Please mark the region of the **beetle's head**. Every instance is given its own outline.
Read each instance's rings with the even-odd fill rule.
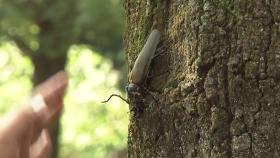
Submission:
[[[131,83],[129,85],[125,87],[125,92],[126,90],[127,95],[131,95],[140,93],[140,87],[138,85]]]

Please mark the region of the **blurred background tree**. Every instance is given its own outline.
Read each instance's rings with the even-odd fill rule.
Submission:
[[[122,77],[125,71],[124,56],[122,52],[123,10],[119,0],[80,0],[82,1],[70,0],[66,1],[60,0],[0,0],[0,39],[3,58],[1,72],[1,86],[6,85],[5,79],[10,82],[11,78],[16,78],[16,82],[23,77],[24,82],[19,82],[15,87],[14,91],[24,90],[16,96],[22,95],[23,99],[27,97],[26,92],[31,91],[28,87],[37,85],[53,74],[62,69],[65,69],[66,64],[68,65],[67,69],[71,78],[69,91],[69,95],[76,94],[71,97],[66,97],[66,103],[75,104],[73,99],[83,94],[82,99],[87,99],[87,101],[82,101],[72,108],[73,112],[85,112],[88,114],[80,114],[84,117],[93,117],[97,119],[79,118],[88,121],[86,124],[76,123],[80,127],[63,125],[68,130],[72,130],[72,135],[74,130],[90,130],[87,136],[77,140],[83,140],[89,144],[94,137],[90,139],[91,135],[94,131],[99,134],[104,132],[96,132],[97,129],[103,131],[107,128],[98,128],[105,122],[109,106],[95,109],[100,98],[106,96],[105,91],[103,91],[103,95],[98,98],[92,96],[94,89],[89,90],[82,88],[84,91],[75,90],[81,86],[88,88],[96,88],[97,83],[101,84],[105,84],[107,79],[104,75],[98,83],[98,73],[97,69],[103,69],[100,71],[109,73],[114,71],[115,77],[111,77],[111,83],[103,87],[108,88],[117,85],[116,80],[124,82]],[[51,133],[55,151],[53,157],[57,157],[58,153],[58,147],[59,123],[51,129]],[[95,150],[99,145],[95,143],[95,146],[85,146],[80,148],[84,151],[94,151],[102,157],[102,153]],[[68,141],[68,147],[79,153],[79,149],[74,150],[76,146],[75,142],[70,146]],[[65,109],[65,119],[72,122],[64,122],[73,124],[75,121],[71,121],[71,117],[67,119],[67,109]],[[123,138],[123,133],[113,133],[119,138]],[[9,74],[3,70],[11,66],[14,71],[8,70]],[[117,143],[107,147],[106,151],[113,148]],[[19,67],[14,67],[13,63],[20,62]],[[124,70],[120,73],[108,68],[115,69]],[[103,70],[107,62],[108,63],[107,70]],[[31,77],[33,82],[27,82]],[[12,53],[21,53],[21,55],[16,55]],[[112,59],[107,61],[104,57]],[[72,52],[70,57],[67,52]],[[21,89],[23,84],[26,89]],[[70,127],[77,128],[82,129],[71,129]],[[107,143],[114,140],[109,139]],[[19,59],[14,56],[21,56]],[[88,152],[92,156],[93,152]],[[92,56],[88,54],[97,54]],[[75,117],[76,122],[79,119]],[[75,108],[80,104],[78,109]],[[7,85],[5,89],[9,89]],[[8,98],[8,102],[12,100]],[[96,86],[91,87],[91,84]],[[95,126],[95,121],[98,121]],[[124,110],[126,109],[118,108]]]

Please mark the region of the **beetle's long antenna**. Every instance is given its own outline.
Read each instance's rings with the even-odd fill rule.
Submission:
[[[101,103],[105,103],[109,101],[111,98],[115,96],[116,97],[118,97],[124,101],[128,104],[129,104],[129,102],[121,96],[116,94],[114,94],[110,95],[110,96],[106,101],[102,101]]]

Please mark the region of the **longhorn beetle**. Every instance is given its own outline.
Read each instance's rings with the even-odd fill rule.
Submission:
[[[107,100],[102,102],[102,103],[106,103],[107,102],[114,96],[116,96],[120,98],[124,101],[129,104],[135,104],[130,106],[134,106],[139,103],[143,103],[144,98],[142,97],[143,92],[148,92],[155,100],[155,98],[145,87],[146,79],[147,79],[151,63],[152,60],[155,55],[155,53],[157,46],[160,41],[160,32],[156,29],[151,32],[144,46],[138,56],[131,71],[129,75],[129,85],[125,87],[126,92],[127,96],[127,99],[125,99],[119,95],[116,94],[112,94]],[[141,108],[133,107],[129,109],[132,111],[139,112],[139,110],[143,110]]]

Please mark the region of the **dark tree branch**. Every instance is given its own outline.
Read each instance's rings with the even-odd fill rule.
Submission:
[[[16,36],[11,36],[10,34],[8,37],[13,41],[14,41],[17,46],[24,54],[30,56],[34,51],[28,46],[29,45],[25,43],[24,40],[23,41],[20,37]]]

